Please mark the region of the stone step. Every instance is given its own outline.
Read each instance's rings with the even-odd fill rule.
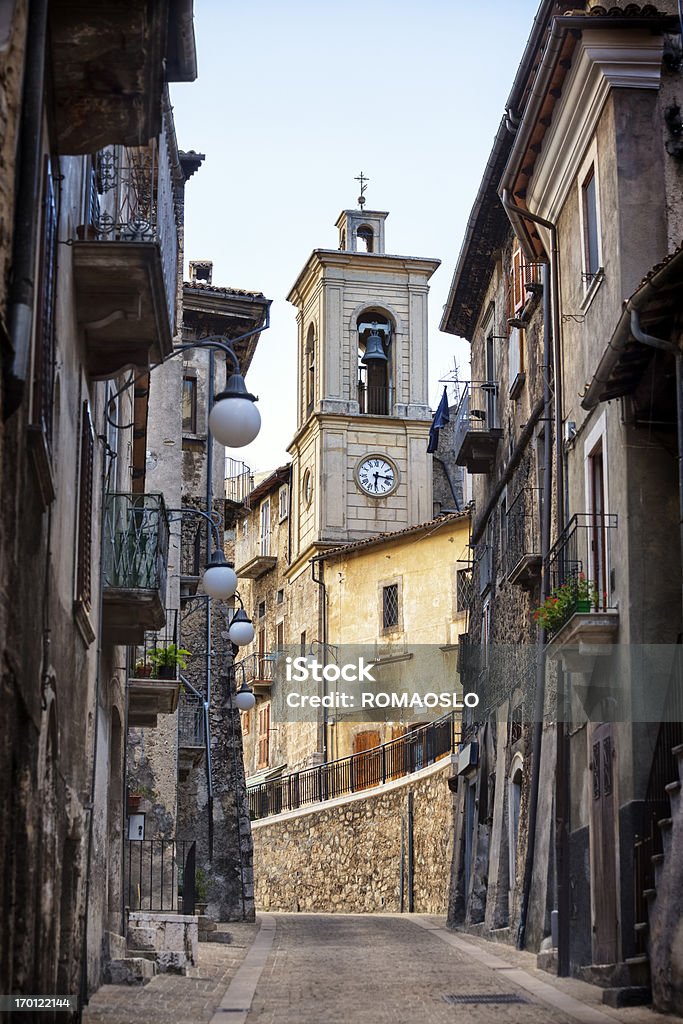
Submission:
[[[651,856],[651,862],[655,867],[660,865],[665,861],[665,856],[662,852]]]
[[[630,987],[636,987],[649,988],[650,984],[650,962],[647,954],[641,954],[636,956],[627,958],[624,961],[628,971],[628,979]]]
[[[680,781],[675,781],[670,783],[665,786],[665,791],[668,793],[670,797],[674,796],[680,793],[681,787],[682,785]]]
[[[156,963],[142,956],[136,956],[110,960],[105,969],[105,981],[110,984],[131,985],[145,985],[157,974]]]
[[[615,988],[608,988],[603,991],[603,1003],[613,1008],[619,1008],[631,1006],[637,1006],[649,1004],[652,998],[651,990],[649,986],[626,986]]]
[[[653,888],[649,889],[645,889],[643,892],[643,896],[649,901],[657,897],[656,896],[657,891]]]
[[[670,830],[672,827],[673,821],[671,817],[660,819],[657,823],[660,830],[663,832]]]
[[[228,932],[216,931],[207,933],[201,932],[199,934],[199,941],[212,943],[231,944],[232,942],[232,935]]]

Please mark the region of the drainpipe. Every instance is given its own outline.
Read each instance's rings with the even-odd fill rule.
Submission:
[[[517,948],[523,950],[524,946],[533,871],[540,776],[540,758],[545,692],[545,663],[544,650],[546,642],[546,630],[540,628],[537,639],[537,649],[532,754],[532,768],[530,784],[528,839],[524,870],[520,916],[517,937]],[[552,451],[553,433],[551,428],[550,413],[552,398],[550,383],[552,367],[550,341],[550,297],[548,285],[548,264],[543,266],[543,399],[545,412],[544,417],[544,467],[541,533],[542,574],[541,585],[541,604],[550,593],[548,554],[550,547],[552,483]]]
[[[30,0],[27,30],[21,122],[16,177],[16,199],[12,253],[12,278],[9,293],[8,326],[13,352],[12,364],[5,369],[4,418],[8,417],[18,409],[22,403],[30,365],[38,226],[42,146],[42,128],[47,36],[47,0]]]
[[[327,629],[327,592],[324,580],[324,566],[322,561],[319,557],[311,560],[311,566],[312,580],[319,586],[319,627],[324,651],[326,656],[328,642]],[[321,743],[324,762],[328,762],[328,710],[325,706],[323,710]],[[316,562],[319,567],[319,573],[316,577]],[[323,679],[324,695],[326,692],[326,683]]]
[[[544,399],[546,411],[544,432],[545,448],[544,503],[542,530],[542,599],[549,594],[550,506],[550,443],[549,416],[551,400],[554,396],[554,419],[557,534],[561,536],[565,519],[562,388],[559,297],[559,254],[556,224],[520,207],[512,201],[508,189],[503,189],[502,204],[508,213],[543,227],[550,232],[550,245],[545,247],[549,258],[550,294],[548,302],[548,272],[544,271]],[[563,670],[558,668],[557,695],[558,719],[556,727],[557,748],[555,789],[557,906],[559,919],[558,956],[558,975],[569,975],[569,901],[570,897],[568,872],[569,808],[569,752],[564,721],[565,689]],[[540,630],[537,641],[538,646],[528,835],[517,945],[521,949],[524,945],[534,865],[545,688],[545,632]],[[550,370],[554,376],[552,393],[550,386]],[[550,340],[548,336],[548,318],[550,322]],[[552,340],[552,358],[549,344]]]
[[[212,616],[211,599],[206,601],[206,647],[207,651],[206,670],[207,685],[204,712],[204,723],[206,739],[207,803],[208,819],[208,831],[209,863],[213,858],[213,840],[214,836],[211,746],[209,709],[212,695],[212,667],[211,663],[212,641]],[[207,514],[211,517],[213,497],[213,437],[207,425],[207,463],[206,494]],[[209,360],[207,410],[212,409],[214,397],[215,350],[209,349]],[[211,526],[207,521],[207,562],[211,552]]]
[[[678,458],[679,494],[679,533],[681,549],[681,557],[683,561],[683,353],[677,344],[669,340],[662,339],[646,333],[641,328],[639,310],[628,300],[626,307],[630,313],[630,326],[633,337],[639,342],[649,347],[661,350],[673,355],[675,359]]]

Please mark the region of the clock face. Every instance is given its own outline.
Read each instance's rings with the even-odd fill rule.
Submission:
[[[364,458],[357,467],[357,480],[362,490],[367,494],[374,497],[381,497],[393,492],[398,483],[397,471],[394,465],[384,457],[377,455]]]

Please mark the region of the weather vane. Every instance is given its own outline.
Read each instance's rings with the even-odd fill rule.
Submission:
[[[364,197],[364,194],[367,188],[367,185],[370,179],[365,177],[361,170],[360,176],[353,179],[360,182],[360,194],[357,201],[362,211],[366,201]]]

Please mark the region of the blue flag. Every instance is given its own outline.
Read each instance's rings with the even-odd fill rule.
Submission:
[[[439,438],[439,430],[447,424],[450,419],[447,394],[447,390],[444,385],[443,393],[433,419],[429,434],[429,440],[427,453],[433,453],[437,451]]]

